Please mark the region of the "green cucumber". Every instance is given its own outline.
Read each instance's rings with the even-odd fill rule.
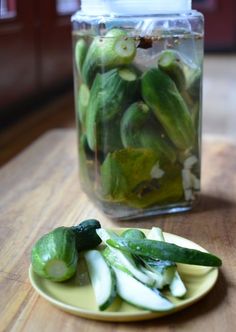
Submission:
[[[175,163],[176,157],[176,153],[174,147],[164,133],[153,116],[152,110],[143,102],[139,101],[140,102],[133,103],[125,112],[121,120],[121,125],[120,129],[122,142],[125,147],[150,148],[156,152],[159,160],[165,159]]]
[[[148,287],[128,274],[117,268],[113,267],[116,276],[117,290],[118,295],[124,300],[131,304],[144,309],[152,311],[166,311],[174,309],[174,305],[167,299],[163,296],[156,290],[154,290]]]
[[[141,271],[148,275],[155,280],[155,288],[161,289],[166,285],[167,285],[172,281],[174,274],[176,270],[176,264],[172,262],[168,261],[153,260],[153,259],[141,257],[139,255],[139,267]],[[145,234],[140,230],[138,229],[127,229],[120,235],[126,239],[142,239],[146,238]]]
[[[75,49],[75,62],[78,73],[81,75],[82,71],[83,64],[86,56],[87,51],[87,47],[86,43],[84,39],[80,39],[76,42]]]
[[[134,239],[132,238],[139,239],[144,239],[145,237],[145,235],[141,230],[137,229],[128,229],[123,232],[122,232],[121,236],[125,238],[126,239]]]
[[[92,43],[89,48],[88,52],[83,65],[82,76],[84,81],[90,86],[97,72],[107,70],[121,66],[126,65],[131,63],[135,56],[136,52],[136,48],[134,39],[129,37],[125,31],[120,29],[113,29],[108,31],[105,36],[101,36],[95,37]]]
[[[135,255],[138,255],[154,259],[169,260],[178,263],[206,266],[211,266],[216,267],[221,265],[222,261],[216,256],[212,254],[194,249],[185,248],[174,244],[165,242],[146,239],[138,240],[134,239],[132,240],[128,240],[121,237],[116,236],[111,238],[106,241],[107,244],[113,247]]]
[[[114,274],[104,259],[102,255],[99,251],[95,250],[88,250],[84,255],[87,265],[91,282],[95,295],[96,301],[100,310],[105,310],[111,305],[114,300],[116,296],[116,284]]]
[[[101,238],[97,235],[96,230],[100,228],[101,228],[100,222],[98,220],[94,219],[88,219],[75,226],[72,226],[71,229],[75,235],[76,241],[76,246],[78,251],[80,251],[94,248],[98,246],[101,242]]]
[[[187,294],[187,290],[177,270],[175,269],[172,274],[171,279],[168,280],[168,282],[171,294],[175,297],[182,297]],[[160,241],[165,241],[165,239],[161,229],[157,227],[152,227],[151,231],[148,234],[148,239],[150,239]],[[163,271],[164,273],[168,273],[168,269],[164,266],[163,267]],[[164,263],[167,261],[163,261]]]
[[[71,229],[67,227],[60,227],[55,229],[51,232],[41,237],[35,244],[32,249],[31,257],[32,267],[35,273],[44,278],[49,279],[53,281],[58,282],[64,281],[70,279],[76,272],[77,268],[78,254],[76,250],[76,244],[75,235]]]
[[[184,62],[179,52],[172,50],[168,49],[161,52],[158,58],[158,67],[167,74],[168,74],[175,83],[177,87],[180,92],[185,88],[186,84],[186,79],[185,77],[183,64]]]
[[[145,127],[140,134],[140,138],[141,146],[144,148],[151,148],[154,150],[158,157],[160,164],[161,165],[163,165],[167,162],[175,163],[176,159],[177,159],[176,152],[175,148],[164,131],[156,126],[152,125],[154,126],[146,127]]]
[[[189,78],[187,86],[187,91],[192,98],[196,99],[196,101],[199,101],[200,97],[200,92],[201,82],[202,74],[200,69],[195,69],[191,76]]]
[[[93,192],[94,185],[95,169],[95,165],[94,158],[93,154],[91,159],[90,156],[91,152],[88,146],[86,137],[85,133],[84,135],[83,133],[79,139],[78,149],[79,155],[79,167],[80,181],[83,188],[86,192]]]
[[[128,270],[130,274],[132,274],[136,279],[145,284],[149,286],[153,286],[155,282],[153,278],[147,275],[140,270],[131,254],[122,251],[112,247],[108,246],[111,252],[107,257],[106,257],[111,265],[113,264],[114,260],[117,262],[116,266],[124,271]],[[115,234],[114,232],[105,230],[101,228],[97,230],[97,232],[98,236],[102,239],[104,243],[107,243],[107,240],[112,238]],[[114,257],[111,256],[113,255]]]
[[[113,119],[116,115],[121,114],[129,102],[131,102],[135,95],[139,84],[136,73],[128,69],[124,68],[122,69],[114,69],[103,74],[97,74],[91,89],[89,102],[87,110],[86,123],[86,131],[88,143],[91,150],[96,151],[98,143],[97,140],[102,131],[102,127],[106,128],[107,122]]]
[[[194,147],[196,135],[194,126],[186,104],[177,89],[175,84],[170,77],[161,70],[156,68],[146,71],[142,77],[141,85],[142,89],[142,95],[144,100],[153,111],[155,115],[165,130],[173,144],[178,148],[182,150],[189,149]]]
[[[119,150],[123,148],[123,146],[120,135],[120,114],[119,114],[109,121],[105,122],[104,126],[105,126],[104,130],[102,130],[102,126],[101,125],[101,130],[98,130],[97,141],[97,150],[103,154],[104,156],[108,154],[109,152],[113,152],[117,150]]]
[[[81,83],[77,98],[76,105],[76,112],[77,114],[83,130],[85,129],[86,121],[86,115],[89,102],[90,92],[87,86],[88,85],[82,84]]]

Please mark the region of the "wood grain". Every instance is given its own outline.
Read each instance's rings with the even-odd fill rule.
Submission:
[[[2,168],[0,175],[0,193],[1,197],[0,206],[0,240],[1,250],[0,287],[1,291],[0,304],[0,312],[1,318],[0,331],[8,331],[29,332],[36,331],[95,332],[146,331],[208,331],[227,332],[236,331],[236,322],[235,318],[236,298],[235,290],[236,282],[236,231],[235,227],[236,205],[236,146],[217,139],[203,141],[203,188],[198,206],[190,213],[157,217],[141,221],[112,221],[99,212],[80,190],[78,181],[77,164],[76,139],[74,130],[56,130],[44,135]],[[89,217],[97,217],[105,227],[109,226],[140,227],[148,228],[154,225],[162,227],[165,231],[174,233],[189,238],[223,258],[223,266],[220,270],[220,275],[217,283],[210,293],[199,302],[186,310],[168,317],[139,323],[104,323],[87,320],[63,312],[49,304],[32,289],[28,279],[28,270],[32,245],[39,237],[53,228],[62,225],[71,225]]]

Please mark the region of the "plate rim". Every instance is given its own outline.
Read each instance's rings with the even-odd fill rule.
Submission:
[[[55,299],[54,297],[49,295],[41,289],[37,282],[34,278],[44,279],[39,276],[33,271],[32,264],[30,264],[28,273],[30,282],[35,291],[46,300],[50,303],[64,311],[68,312],[81,317],[90,319],[95,320],[106,321],[119,322],[145,320],[156,318],[158,318],[172,314],[192,305],[208,294],[215,285],[219,275],[219,267],[213,267],[208,269],[210,270],[206,273],[214,273],[212,282],[208,288],[203,293],[189,301],[182,304],[179,304],[174,308],[172,310],[160,312],[156,312],[148,310],[143,310],[139,308],[137,312],[134,311],[130,312],[117,312],[93,310],[88,309],[84,309],[80,307],[65,303],[63,301]],[[193,241],[175,234],[167,232],[163,232],[164,235],[168,235],[173,236],[181,240],[183,239],[195,245],[204,252],[209,252],[197,243]],[[110,227],[105,229],[109,229],[115,231],[123,231],[130,228],[141,229],[139,230],[147,231],[152,228],[125,227],[115,227],[117,228]]]

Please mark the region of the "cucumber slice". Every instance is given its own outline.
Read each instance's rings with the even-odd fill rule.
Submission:
[[[165,241],[162,230],[160,228],[156,227],[152,227],[152,228],[149,232],[147,236],[148,239],[153,240],[162,241],[166,242]]]
[[[112,271],[107,264],[102,255],[99,251],[95,250],[90,250],[84,253],[85,258],[88,268],[90,278],[95,295],[96,301],[100,310],[102,311],[106,309],[112,303],[116,296],[116,289],[115,278]]]
[[[165,286],[170,284],[172,281],[176,271],[176,264],[172,262],[168,261],[161,261],[157,260],[147,259],[143,257],[142,259],[147,274],[151,276],[155,279],[155,287],[159,289],[161,289]]]
[[[171,283],[170,283],[169,287],[171,294],[175,297],[180,297],[180,298],[187,294],[187,290],[178,272],[176,271]]]
[[[149,286],[154,286],[155,282],[155,280],[152,276],[148,275],[147,275],[140,270],[131,254],[126,252],[122,252],[121,250],[108,246],[110,250],[114,257],[111,260],[111,257],[107,256],[112,266],[114,265],[114,261],[116,261],[115,265],[117,265],[117,268],[121,268],[124,272],[124,270],[128,270],[134,277],[143,283]],[[114,232],[105,230],[105,229],[100,228],[102,229],[97,229],[97,233],[104,242],[106,243],[106,241],[117,235]]]
[[[128,240],[117,236],[107,240],[106,243],[111,246],[126,252],[136,255],[147,257],[154,259],[168,260],[180,263],[196,265],[207,266],[220,266],[222,263],[221,259],[216,256],[212,254],[194,249],[185,248],[171,243],[167,243],[162,241],[158,241],[146,239],[140,240]]]
[[[132,276],[131,272],[123,265],[120,263],[117,257],[117,256],[114,251],[113,251],[108,247],[106,247],[103,251],[102,253],[105,259],[110,266],[110,267],[114,267],[113,266],[131,275]]]
[[[173,296],[176,297],[183,297],[187,292],[187,290],[177,270],[176,270],[172,276],[172,279],[168,281],[170,291]],[[148,236],[149,239],[157,240],[161,241],[165,241],[165,239],[161,229],[157,227],[153,227],[149,233]]]
[[[128,274],[114,267],[113,268],[116,276],[117,286],[117,292],[120,297],[124,300],[132,304],[141,308],[153,311],[167,311],[173,309],[174,305],[170,301],[165,298],[157,291],[155,291],[140,282]]]

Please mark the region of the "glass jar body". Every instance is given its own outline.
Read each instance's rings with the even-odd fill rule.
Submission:
[[[79,12],[72,17],[73,35],[74,73],[75,101],[78,139],[80,181],[83,189],[92,200],[111,218],[122,219],[131,219],[167,213],[183,212],[191,209],[200,190],[201,137],[202,80],[203,46],[203,16],[195,11],[183,14],[166,14],[138,17],[87,16]]]

